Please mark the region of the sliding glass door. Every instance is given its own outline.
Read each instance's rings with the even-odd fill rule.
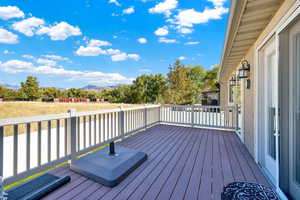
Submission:
[[[290,59],[291,65],[291,99],[292,99],[290,107],[291,119],[290,148],[290,193],[292,197],[296,199],[300,199],[300,25],[296,25],[291,32],[290,38],[291,60]]]

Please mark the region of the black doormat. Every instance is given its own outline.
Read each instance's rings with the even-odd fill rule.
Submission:
[[[47,173],[29,181],[21,185],[11,189],[7,191],[8,196],[8,200],[36,200],[40,199],[70,181],[70,177],[68,176],[62,177],[58,177],[54,175],[50,174]]]

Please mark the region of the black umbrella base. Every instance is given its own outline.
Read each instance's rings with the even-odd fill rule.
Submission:
[[[145,161],[147,160],[147,155],[146,153],[135,150],[122,147],[116,147],[115,154],[109,154],[109,148],[105,148],[75,160],[71,164],[71,170],[97,182],[101,184],[109,187],[113,187],[119,184],[123,180],[132,172],[137,168]]]

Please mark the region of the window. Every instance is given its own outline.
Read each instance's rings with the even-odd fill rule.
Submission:
[[[229,103],[232,103],[241,104],[241,88],[240,83],[238,80],[238,84],[234,86],[231,86],[230,84],[229,89]]]
[[[229,89],[229,103],[233,103],[234,101],[234,97],[233,99],[234,95],[234,86],[231,86],[230,84]]]

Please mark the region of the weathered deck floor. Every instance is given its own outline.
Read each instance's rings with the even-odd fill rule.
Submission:
[[[147,153],[149,157],[147,161],[135,171],[120,184],[112,189],[101,185],[94,182],[69,170],[68,165],[55,170],[51,173],[58,175],[71,175],[71,182],[52,193],[44,199],[76,199],[80,200],[85,199],[92,199],[90,200],[102,199],[106,200],[111,199],[119,200],[131,199],[133,200],[146,199],[150,200],[157,199],[165,200],[170,199],[201,199],[205,200],[214,199],[220,199],[220,195],[224,184],[236,181],[242,181],[255,182],[268,185],[267,181],[245,147],[239,140],[237,136],[231,132],[192,128],[162,125],[158,125],[136,135],[128,138],[123,141],[119,145],[141,150]]]

